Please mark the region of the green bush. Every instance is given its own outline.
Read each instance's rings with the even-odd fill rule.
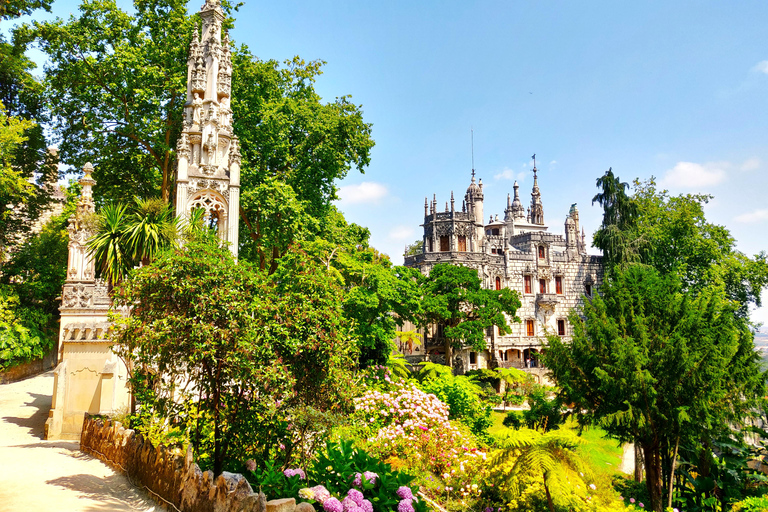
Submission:
[[[455,419],[465,424],[473,434],[482,437],[487,436],[487,430],[492,425],[491,410],[490,406],[482,402],[479,396],[481,390],[477,385],[471,382],[468,378],[463,376],[443,375],[436,378],[428,379],[420,385],[425,392],[434,394],[449,406],[450,419]]]
[[[516,411],[510,411],[506,416],[503,421],[503,425],[509,428],[517,429],[521,428],[522,424],[522,419],[520,413]]]
[[[737,512],[764,512],[768,510],[768,498],[764,497],[750,497],[738,502],[733,505],[732,511]]]
[[[41,358],[52,349],[54,342],[53,332],[48,328],[51,316],[38,309],[33,309],[20,306],[18,296],[9,285],[0,285],[0,371],[31,360]]]

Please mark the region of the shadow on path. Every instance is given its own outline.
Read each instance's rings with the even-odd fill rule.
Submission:
[[[117,474],[102,478],[87,474],[79,474],[61,477],[46,481],[46,484],[57,486],[77,492],[82,497],[103,503],[89,505],[86,511],[137,510],[142,509],[146,504],[140,497],[133,486],[123,477]]]
[[[5,422],[14,424],[29,429],[29,435],[38,439],[44,439],[44,427],[52,402],[51,395],[32,393],[27,393],[32,397],[32,401],[25,403],[24,407],[33,407],[37,409],[30,417],[15,417],[7,416],[3,418]]]

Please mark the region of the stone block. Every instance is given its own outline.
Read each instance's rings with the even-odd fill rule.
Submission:
[[[266,512],[294,512],[296,507],[296,503],[294,498],[286,498],[284,499],[277,499],[268,501],[266,505]]]

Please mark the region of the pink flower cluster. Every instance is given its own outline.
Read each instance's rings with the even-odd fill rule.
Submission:
[[[303,499],[313,500],[321,504],[325,512],[373,512],[373,504],[368,500],[364,499],[363,493],[356,489],[350,489],[346,497],[341,501],[337,498],[332,496],[324,486],[320,485],[310,488],[304,488],[299,490],[299,497]]]
[[[454,468],[463,470],[463,463],[471,452],[474,457],[474,450],[466,446],[472,444],[449,419],[448,406],[435,396],[424,392],[411,383],[395,383],[389,392],[371,390],[355,400],[356,413],[361,423],[367,424],[377,430],[375,435],[367,440],[373,452],[385,456],[395,455],[403,460],[407,460],[412,469],[423,469],[439,474]]]
[[[283,472],[286,477],[299,476],[302,480],[306,479],[306,477],[305,473],[302,469],[298,468],[289,468],[283,471]]]

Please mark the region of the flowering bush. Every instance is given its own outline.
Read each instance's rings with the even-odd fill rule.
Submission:
[[[405,495],[411,501],[409,510],[413,512],[426,512],[425,502],[415,499],[415,490],[408,485],[414,480],[412,476],[392,470],[391,466],[368,454],[364,451],[353,447],[352,441],[342,441],[338,443],[328,442],[324,451],[319,454],[310,469],[290,468],[280,472],[270,467],[270,471],[257,471],[255,467],[251,466],[250,478],[252,485],[261,487],[269,499],[290,497],[319,504],[326,512],[384,512],[397,509],[404,500]]]
[[[393,383],[388,391],[370,390],[355,400],[355,417],[358,423],[366,426],[367,438],[364,442],[368,450],[381,457],[396,461],[413,472],[430,472],[439,475],[461,469],[466,461],[482,454],[478,454],[473,437],[450,422],[448,407],[433,394],[427,394],[411,383]]]

